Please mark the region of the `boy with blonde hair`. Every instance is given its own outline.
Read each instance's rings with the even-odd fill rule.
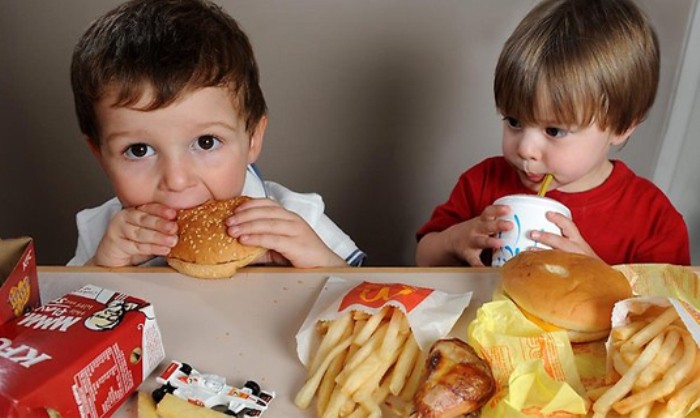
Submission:
[[[503,117],[502,156],[490,158],[471,168],[462,175],[447,201],[436,208],[431,218],[418,232],[417,265],[451,265],[465,263],[473,266],[490,265],[491,250],[503,245],[497,234],[514,226],[498,218],[511,210],[506,206],[492,204],[497,198],[512,194],[535,194],[547,173],[554,176],[547,196],[561,202],[572,211],[572,220],[551,211],[546,217],[560,228],[562,236],[531,230],[530,238],[553,248],[599,257],[610,264],[663,262],[686,265],[690,263],[688,232],[684,220],[665,195],[651,182],[636,175],[621,161],[607,159],[611,148],[623,145],[646,116],[655,98],[659,75],[659,53],[656,35],[646,16],[630,0],[544,0],[533,8],[520,23],[504,45],[495,71],[494,90],[496,106]]]
[[[124,266],[160,263],[177,241],[176,210],[196,206],[210,199],[225,200],[242,194],[255,198],[240,206],[227,221],[228,233],[242,243],[269,249],[256,263],[283,264],[304,267],[359,265],[365,256],[350,239],[324,214],[324,204],[319,195],[295,193],[276,183],[264,181],[254,164],[261,152],[267,120],[266,104],[259,84],[258,68],[248,38],[235,21],[219,7],[205,0],[133,0],[125,3],[93,22],[75,47],[71,70],[72,84],[80,127],[90,148],[111,181],[116,197],[99,207],[82,211],[77,215],[78,247],[70,265]]]

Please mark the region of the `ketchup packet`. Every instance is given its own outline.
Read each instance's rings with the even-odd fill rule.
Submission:
[[[329,277],[296,336],[298,357],[304,365],[308,365],[313,345],[316,340],[315,324],[319,321],[327,321],[336,319],[346,312],[355,310],[375,314],[387,305],[400,309],[406,316],[412,331],[421,350],[427,351],[435,340],[445,337],[452,328],[470,302],[473,292],[450,294],[438,290],[399,283],[382,283],[362,282],[334,277]]]

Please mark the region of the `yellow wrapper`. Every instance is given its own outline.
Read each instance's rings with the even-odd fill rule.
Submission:
[[[517,365],[511,374],[507,387],[499,395],[503,396],[499,402],[488,404],[482,411],[481,417],[513,417],[542,416],[559,417],[578,416],[586,413],[587,403],[566,383],[552,379],[546,371],[543,360],[538,359],[526,361]]]
[[[468,330],[468,342],[485,357],[491,366],[498,386],[498,392],[482,413],[488,413],[490,417],[513,417],[514,411],[526,414],[544,410],[572,414],[585,413],[586,401],[583,396],[585,389],[580,379],[571,345],[565,332],[546,332],[528,320],[509,299],[496,295],[493,302],[486,303],[477,310],[476,319],[470,323]],[[543,376],[533,364],[534,359],[547,377]],[[556,382],[558,386],[554,391],[551,382]],[[513,382],[519,386],[512,387]]]
[[[625,265],[613,266],[623,273],[629,281],[635,295],[646,296],[658,296],[669,297],[684,300],[693,305],[696,309],[700,309],[700,280],[696,272],[688,267],[663,264],[629,264]]]

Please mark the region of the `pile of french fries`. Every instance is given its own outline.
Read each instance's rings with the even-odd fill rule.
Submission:
[[[346,312],[336,320],[319,322],[317,329],[321,336],[319,345],[308,366],[307,380],[295,398],[295,404],[302,409],[308,409],[315,395],[317,417],[382,417],[382,406],[390,395],[412,406],[412,399],[420,383],[425,367],[425,362],[420,349],[410,329],[407,318],[399,308],[385,307],[375,314],[358,311]]]
[[[634,417],[684,417],[697,406],[700,395],[700,350],[673,307],[665,309],[654,307],[639,315],[632,316],[630,324],[612,329],[612,348],[608,355],[614,370],[611,379],[613,384],[599,392],[600,396],[593,405],[594,417],[600,417],[620,415]]]

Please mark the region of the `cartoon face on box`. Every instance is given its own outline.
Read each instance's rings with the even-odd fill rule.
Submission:
[[[65,417],[96,417],[111,416],[165,356],[152,305],[145,301],[96,286],[89,285],[57,299],[0,327],[0,367],[4,372],[4,377],[0,379],[0,416],[26,417],[45,416],[48,408]]]

